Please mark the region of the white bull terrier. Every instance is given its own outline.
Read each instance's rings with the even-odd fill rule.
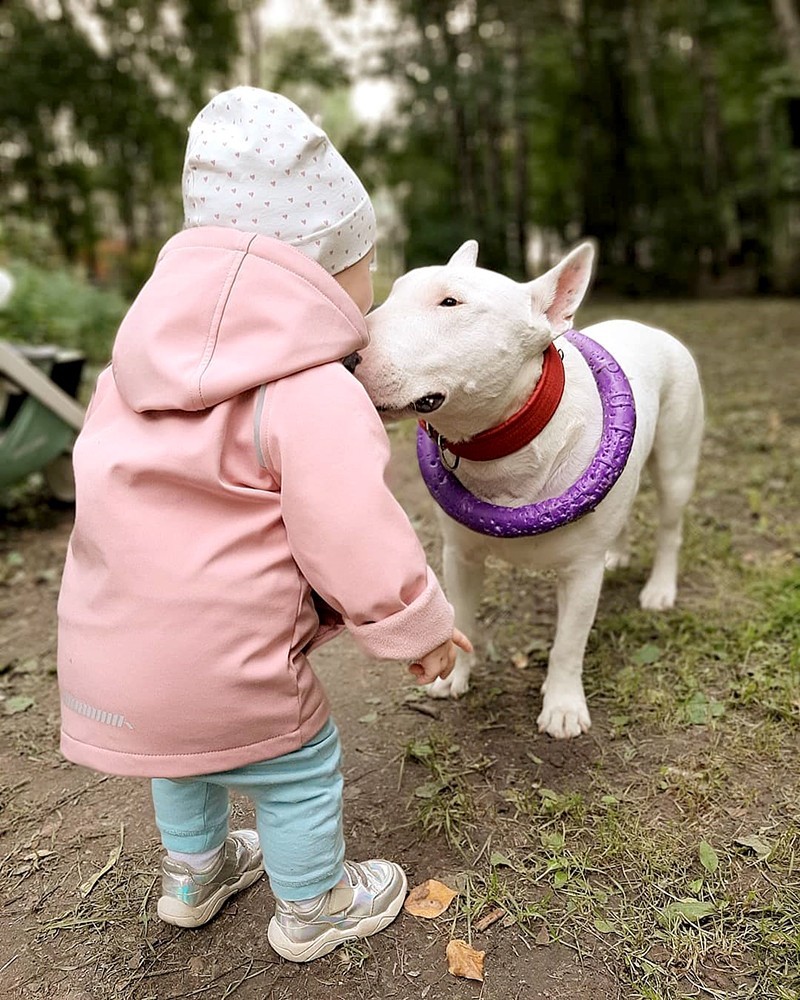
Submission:
[[[533,569],[555,569],[557,576],[557,626],[544,685],[539,730],[559,739],[578,736],[592,725],[581,681],[584,651],[597,608],[605,569],[629,563],[628,520],[645,463],[653,476],[658,497],[659,519],[654,565],[639,600],[644,609],[662,610],[674,606],[683,514],[694,486],[702,437],[703,399],[696,366],[688,350],[668,333],[633,321],[612,320],[592,325],[580,334],[570,328],[592,276],[594,245],[583,242],[543,276],[524,284],[477,266],[478,243],[468,240],[444,266],[422,267],[397,279],[387,300],[367,317],[371,339],[356,372],[385,421],[426,416],[428,437],[420,431],[418,447],[423,478],[442,508],[444,583],[456,612],[456,625],[469,635],[474,629],[488,554]],[[460,652],[452,674],[430,686],[430,695],[458,697],[467,691],[475,655]]]

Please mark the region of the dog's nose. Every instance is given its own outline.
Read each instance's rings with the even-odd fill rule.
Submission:
[[[361,363],[362,359],[361,355],[357,352],[353,352],[342,360],[342,362],[348,371],[352,374],[354,373],[357,366]]]

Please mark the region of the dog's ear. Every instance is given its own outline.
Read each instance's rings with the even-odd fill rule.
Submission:
[[[547,318],[555,338],[571,329],[574,315],[586,292],[592,277],[595,248],[593,243],[587,241],[575,248],[559,263],[543,275],[529,283],[533,311],[533,315],[542,314]]]
[[[479,245],[475,239],[464,242],[459,248],[451,257],[448,262],[448,266],[471,267],[475,267],[477,264]]]

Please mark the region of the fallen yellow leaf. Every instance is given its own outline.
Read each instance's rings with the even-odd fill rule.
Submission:
[[[453,976],[483,981],[484,977],[483,972],[485,951],[477,951],[473,949],[462,940],[454,939],[447,944],[446,954],[448,962],[448,971]]]
[[[445,911],[452,901],[458,894],[441,882],[430,879],[411,890],[404,904],[404,909],[409,913],[415,916],[430,919],[435,918]]]

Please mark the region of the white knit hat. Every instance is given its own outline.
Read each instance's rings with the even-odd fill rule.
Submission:
[[[223,226],[270,236],[289,243],[321,264],[329,273],[336,274],[363,258],[375,242],[376,228],[374,210],[364,186],[321,128],[314,124],[303,111],[285,97],[261,89],[241,86],[215,96],[190,125],[183,175],[184,227]]]

